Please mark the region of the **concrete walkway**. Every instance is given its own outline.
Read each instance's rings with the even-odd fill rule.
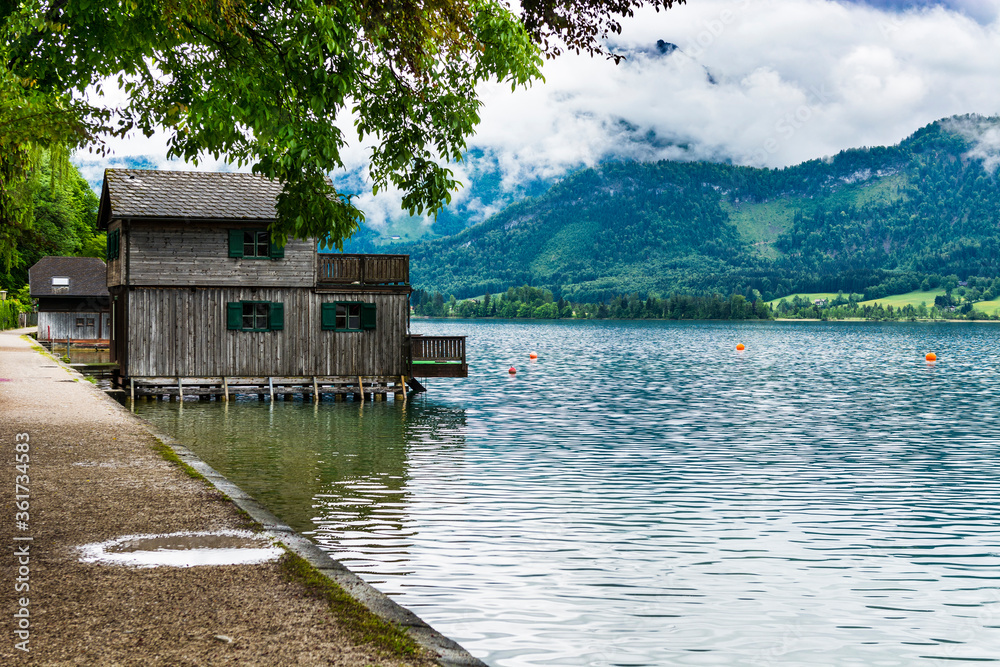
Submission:
[[[78,546],[128,535],[241,528],[247,524],[231,502],[204,481],[191,478],[155,451],[157,441],[140,421],[76,373],[35,350],[15,332],[0,332],[0,495],[3,507],[0,535],[4,555],[0,569],[0,664],[161,665],[432,665],[431,658],[402,659],[361,643],[360,637],[330,611],[328,604],[288,575],[278,560],[256,565],[143,569],[79,562]],[[29,469],[15,470],[16,445],[30,457]],[[27,521],[18,525],[16,501],[29,505]],[[18,637],[15,631],[27,623],[27,632]],[[29,479],[15,479],[27,470]]]

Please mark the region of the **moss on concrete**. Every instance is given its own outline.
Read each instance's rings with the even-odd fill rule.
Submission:
[[[160,454],[162,458],[169,462],[173,463],[180,467],[188,476],[208,483],[208,481],[203,475],[179,458],[172,448],[158,439],[152,448]]]
[[[392,656],[403,658],[428,658],[427,653],[401,629],[378,617],[302,558],[281,545],[287,552],[280,563],[289,579],[303,584],[310,593],[328,601],[330,612],[335,615],[340,623],[355,635],[356,639]]]

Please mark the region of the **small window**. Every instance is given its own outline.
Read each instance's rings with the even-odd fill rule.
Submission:
[[[86,326],[91,327],[95,326],[95,322],[94,318],[87,318],[86,321]]]
[[[376,304],[353,302],[322,303],[321,312],[321,329],[327,330],[355,332],[376,329]]]
[[[83,327],[84,325],[84,318],[76,318],[76,326],[79,327]]]
[[[52,279],[52,287],[63,286],[68,287],[70,283],[70,279],[67,277],[61,277],[54,276]]]
[[[265,231],[245,231],[243,234],[243,256],[247,258],[270,258],[270,234]]]
[[[338,303],[336,306],[336,323],[335,328],[338,330],[360,330],[361,304],[351,303],[352,304]]]
[[[269,312],[269,304],[265,303],[253,303],[244,302],[242,305],[242,329],[247,330],[266,331],[267,327]]]
[[[234,229],[229,231],[229,257],[236,258],[263,259],[270,259],[275,260],[284,258],[284,248],[272,242],[271,234],[266,230],[244,230]]]
[[[284,318],[284,303],[253,301],[243,301],[227,303],[227,330],[255,331],[278,331],[283,330]]]

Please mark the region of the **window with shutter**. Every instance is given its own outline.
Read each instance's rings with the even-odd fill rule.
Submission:
[[[259,229],[249,230],[229,230],[229,257],[234,258],[261,259],[280,259],[284,257],[284,247],[278,247],[271,242],[271,237],[268,231]]]
[[[321,329],[326,330],[332,330],[340,332],[357,332],[365,330],[371,330],[376,328],[376,305],[358,302],[335,302],[322,304],[321,309]]]
[[[284,327],[284,304],[280,303],[256,301],[227,302],[227,329],[231,330],[263,332],[268,331],[281,331]]]

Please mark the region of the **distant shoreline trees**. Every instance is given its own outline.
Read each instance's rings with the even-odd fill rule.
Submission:
[[[861,303],[865,295],[840,293],[832,299],[815,301],[797,295],[789,299],[782,299],[775,305],[766,302],[755,289],[748,295],[736,294],[726,297],[719,294],[703,295],[675,294],[665,297],[649,295],[644,298],[638,293],[615,296],[607,302],[577,302],[555,297],[549,289],[526,286],[511,288],[499,295],[486,294],[481,298],[458,301],[453,294],[447,300],[441,293],[417,289],[410,297],[415,316],[466,319],[493,318],[497,319],[700,320],[766,320],[783,319],[897,321],[966,320],[999,320],[1000,316],[976,310],[974,303],[982,293],[978,288],[964,285],[936,297],[933,304],[903,305]],[[993,295],[991,286],[986,293]],[[946,279],[946,288],[952,284]]]
[[[561,298],[556,300],[551,290],[526,286],[518,288],[512,287],[498,297],[487,293],[480,299],[457,301],[453,295],[447,302],[442,294],[416,290],[410,298],[415,315],[433,317],[516,319],[602,319],[627,320],[656,319],[683,320],[762,320],[773,319],[772,310],[757,293],[750,298],[738,294],[727,297],[717,294],[700,296],[696,295],[677,294],[662,298],[651,295],[643,298],[637,293],[616,296],[606,303],[571,302]]]

